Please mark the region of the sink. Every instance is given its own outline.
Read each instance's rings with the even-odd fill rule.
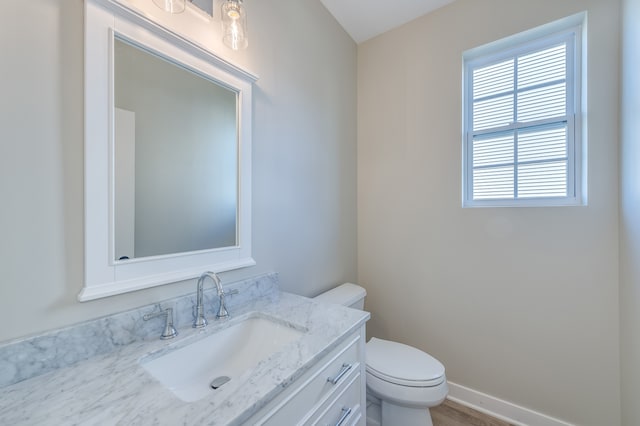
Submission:
[[[257,366],[259,362],[278,352],[286,345],[298,339],[304,334],[303,330],[285,322],[265,316],[250,316],[230,326],[196,341],[171,348],[160,355],[150,355],[140,360],[140,364],[154,377],[179,398],[187,402],[193,402],[213,393],[218,388],[223,388],[225,384]]]

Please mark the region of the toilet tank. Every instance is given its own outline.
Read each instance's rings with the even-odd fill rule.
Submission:
[[[364,309],[364,300],[366,295],[366,291],[363,287],[350,283],[346,283],[320,294],[313,299],[323,303],[329,303],[338,304],[352,308],[362,310]]]

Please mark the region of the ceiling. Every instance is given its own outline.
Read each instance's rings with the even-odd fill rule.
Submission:
[[[358,44],[428,13],[447,4],[451,3],[456,0],[320,0],[353,39]]]

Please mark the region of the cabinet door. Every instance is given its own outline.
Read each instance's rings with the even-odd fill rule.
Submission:
[[[360,424],[364,424],[364,421],[358,421],[363,418],[361,407],[361,389],[360,382],[362,376],[358,373],[349,380],[341,391],[324,407],[319,410],[315,419],[307,424],[314,426],[322,426],[326,425],[333,426],[343,426]]]
[[[366,400],[365,389],[365,351],[365,333],[364,325],[352,333],[344,337],[341,343],[322,358],[299,378],[288,386],[266,406],[248,420],[248,424],[267,426],[298,425],[308,425],[317,423],[321,417],[330,413],[329,409],[334,403],[338,403],[338,398],[343,395],[354,395],[357,390],[357,401],[349,399],[351,411],[342,424],[364,426],[366,421],[364,404]],[[342,411],[342,407],[338,407],[338,412]],[[332,421],[328,419],[327,424]]]

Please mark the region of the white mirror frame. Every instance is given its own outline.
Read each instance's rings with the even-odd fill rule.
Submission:
[[[154,22],[139,11],[125,5],[120,0],[86,0],[85,5],[85,284],[78,297],[81,302],[194,278],[207,270],[219,272],[255,265],[251,252],[251,171],[252,85],[257,79],[255,75],[239,68],[177,33]],[[192,252],[119,261],[114,260],[113,129],[113,42],[115,34],[147,48],[179,64],[185,65],[206,77],[238,93],[238,181],[237,246]]]

